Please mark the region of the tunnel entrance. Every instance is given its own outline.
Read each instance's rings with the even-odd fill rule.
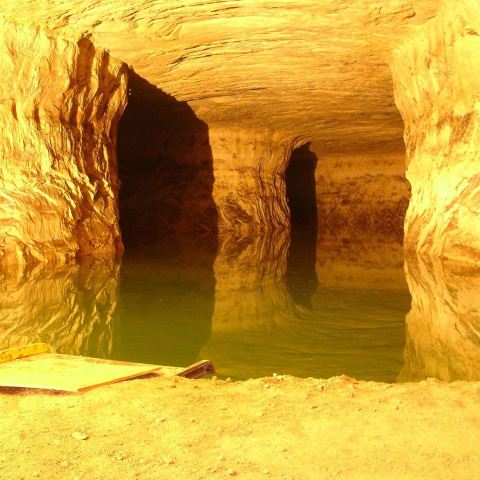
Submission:
[[[215,251],[217,232],[217,211],[212,195],[214,178],[213,173],[213,162],[207,125],[196,117],[192,109],[184,102],[180,102],[148,82],[131,70],[129,80],[128,104],[120,123],[117,143],[119,179],[121,183],[119,205],[122,237],[127,253],[133,246],[150,245],[173,245],[176,251],[184,245],[187,251],[193,241],[197,251],[201,247]]]
[[[119,198],[120,225],[125,249],[120,272],[119,300],[117,308],[120,319],[115,330],[115,357],[124,360],[170,365],[186,365],[194,362],[197,354],[210,335],[215,283],[213,264],[217,248],[217,211],[213,199],[213,162],[207,125],[196,117],[192,109],[156,87],[130,70],[128,104],[119,125],[117,146],[118,176],[121,184]]]
[[[291,229],[291,242],[288,256],[286,281],[294,301],[299,304],[309,306],[311,296],[315,291],[317,284],[317,278],[315,270],[317,227],[317,212],[315,171],[317,163],[317,157],[310,149],[310,144],[305,144],[292,152],[285,175],[287,199],[290,211]]]

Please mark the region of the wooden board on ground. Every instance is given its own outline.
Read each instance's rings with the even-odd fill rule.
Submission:
[[[55,390],[70,392],[81,392],[96,387],[151,374],[170,376],[183,376],[191,378],[198,378],[204,374],[214,372],[212,364],[208,361],[203,361],[186,368],[170,367],[117,361],[53,353],[51,348],[43,343],[8,350],[0,351],[0,387],[10,387]]]

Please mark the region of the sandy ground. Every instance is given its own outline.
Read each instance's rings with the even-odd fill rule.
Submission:
[[[282,376],[234,383],[213,379],[154,378],[134,380],[96,389],[81,395],[56,395],[41,393],[3,391],[0,395],[0,476],[1,480],[38,478],[51,479],[226,479],[230,478],[253,479],[480,479],[480,383],[443,384],[435,381],[394,385],[354,381],[343,376],[326,380],[300,379]]]

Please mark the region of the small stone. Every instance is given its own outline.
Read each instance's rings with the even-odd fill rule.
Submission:
[[[86,440],[90,437],[85,433],[83,432],[74,432],[73,434],[72,432],[72,437],[77,440]]]
[[[232,381],[231,377],[228,377],[224,380],[227,382],[232,382]]]
[[[219,455],[217,458],[218,461],[222,461],[225,460],[225,456],[223,455]]]
[[[36,471],[32,473],[33,478],[34,477],[38,477],[40,476],[40,472]]]
[[[229,476],[236,476],[237,474],[237,472],[235,470],[231,469],[229,469],[227,473],[228,473]]]
[[[269,475],[270,473],[271,472],[267,469],[266,468],[263,472],[264,474]]]
[[[314,409],[318,408],[318,405],[311,405],[311,409]]]

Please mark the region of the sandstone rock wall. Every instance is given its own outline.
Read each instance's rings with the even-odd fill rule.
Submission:
[[[296,144],[302,142],[281,132],[274,132],[267,130],[214,128],[209,132],[214,161],[213,166],[215,179],[213,196],[218,209],[220,235],[228,235],[230,241],[233,236],[243,237],[260,235],[262,231],[289,230],[289,212],[286,195],[286,190],[284,173],[291,153]]]
[[[478,301],[480,294],[480,270],[452,262],[443,262],[438,259],[424,259],[414,256],[408,256],[406,263],[406,278],[412,298],[412,307],[406,318],[406,344],[404,352],[404,367],[399,377],[399,381],[414,381],[429,378],[438,378],[445,381],[464,380],[480,380],[480,309]]]
[[[410,188],[405,176],[405,155],[403,151],[393,152],[350,152],[322,154],[320,149],[317,154],[319,159],[316,171],[316,187],[318,226],[320,233],[337,232],[341,238],[350,235],[353,239],[363,232],[371,232],[376,235],[382,234],[390,238],[396,238],[401,241],[403,237],[403,228],[405,213],[410,197]]]
[[[412,198],[408,209],[405,227],[405,245],[407,250],[469,262],[480,262],[480,178],[479,173],[480,145],[480,55],[480,6],[476,0],[463,0],[458,2],[447,2],[439,15],[395,51],[392,69],[394,78],[396,102],[405,122],[405,141],[407,149],[407,177],[412,187]]]
[[[126,100],[126,70],[122,63],[111,58],[107,52],[96,49],[89,39],[84,37],[75,43],[51,36],[33,27],[20,26],[0,21],[0,126],[0,267],[10,264],[30,265],[40,262],[65,263],[72,260],[92,256],[110,258],[117,256],[122,249],[118,224],[117,198],[118,188],[115,147],[117,126]]]
[[[119,266],[98,265],[92,268],[74,266],[46,269],[40,269],[30,272],[28,276],[7,275],[6,277],[0,274],[0,349],[32,343],[43,342],[51,344],[58,352],[107,358],[111,357],[113,345],[113,333],[117,320],[117,302],[119,278]]]
[[[161,242],[172,237],[190,236],[196,242],[215,243],[217,231],[217,210],[212,195],[214,179],[212,150],[210,144],[208,126],[196,117],[191,108],[184,102],[179,102],[149,83],[134,72],[129,70],[128,89],[128,104],[120,123],[118,142],[118,167],[121,184],[120,197],[120,216],[122,237],[126,245]]]

